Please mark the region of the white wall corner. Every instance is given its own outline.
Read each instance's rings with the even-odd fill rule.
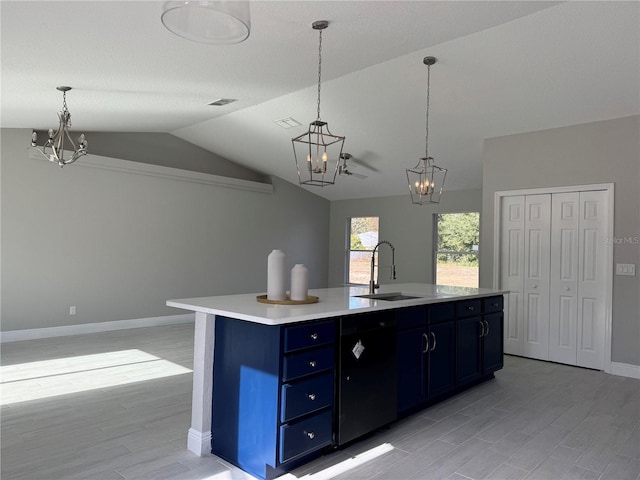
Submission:
[[[627,377],[631,378],[640,379],[640,365],[635,365],[616,362],[611,362],[611,374],[616,375]]]
[[[177,324],[194,322],[194,313],[186,314],[115,321],[101,322],[86,324],[41,328],[0,332],[0,343],[64,336],[103,332],[109,331]]]

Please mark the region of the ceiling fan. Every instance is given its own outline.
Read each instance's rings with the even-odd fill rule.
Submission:
[[[362,174],[354,173],[350,171],[347,165],[347,161],[352,158],[352,155],[348,153],[341,153],[340,156],[341,164],[340,162],[338,173],[340,175],[344,175],[353,176],[354,178],[363,179],[367,178],[367,176]]]

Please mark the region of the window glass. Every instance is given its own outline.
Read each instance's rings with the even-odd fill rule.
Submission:
[[[370,277],[370,269],[372,252],[379,239],[379,217],[354,217],[347,220],[347,244],[346,267],[346,282],[350,284],[368,284]]]
[[[435,284],[448,285],[471,287],[477,288],[479,284],[479,212],[468,212],[466,213],[435,214],[435,231],[436,239],[434,243],[435,271]]]

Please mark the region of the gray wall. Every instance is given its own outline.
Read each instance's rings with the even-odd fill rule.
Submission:
[[[633,116],[617,119],[485,140],[483,159],[483,199],[480,265],[481,286],[490,287],[493,282],[493,259],[494,195],[495,191],[613,182],[615,186],[614,236],[618,239],[631,239],[631,243],[614,244],[614,263],[634,263],[640,268],[640,247],[637,240],[640,236],[640,116]],[[635,276],[613,276],[612,361],[640,366],[640,269]]]
[[[187,312],[164,306],[166,299],[175,298],[266,291],[266,257],[274,247],[285,250],[290,268],[296,263],[307,264],[310,274],[310,287],[326,287],[328,268],[329,202],[278,178],[273,178],[274,194],[264,194],[136,174],[72,165],[62,169],[46,161],[27,158],[31,131],[26,129],[6,129],[2,131],[1,167],[1,296],[2,330],[6,331],[180,314]],[[77,305],[77,315],[69,316],[70,305]]]
[[[331,202],[331,218],[329,252],[329,286],[339,286],[344,283],[345,267],[345,248],[346,222],[349,217],[370,216],[379,216],[380,239],[390,241],[395,247],[397,274],[396,283],[417,282],[432,283],[433,267],[432,255],[433,241],[433,213],[439,213],[480,211],[482,196],[481,190],[467,190],[463,191],[445,191],[439,205],[421,206],[412,204],[408,193],[406,195]],[[390,265],[389,248],[383,247],[381,251],[381,265]],[[380,284],[394,283],[382,270],[380,277]],[[480,250],[484,249],[481,243]]]

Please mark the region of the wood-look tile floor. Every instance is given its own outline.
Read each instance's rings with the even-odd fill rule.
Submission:
[[[193,325],[176,325],[2,344],[2,385],[1,436],[1,476],[2,480],[121,479],[147,479],[236,480],[253,478],[213,456],[200,458],[186,450],[186,436],[190,420]],[[400,480],[560,479],[640,480],[640,381],[562,365],[506,356],[504,369],[496,373],[497,378],[403,420],[346,449],[329,454],[288,474],[286,479],[325,480]]]

